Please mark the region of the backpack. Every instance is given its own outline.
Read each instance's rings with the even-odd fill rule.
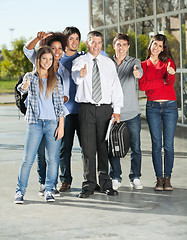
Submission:
[[[16,105],[21,112],[21,114],[22,112],[25,116],[27,108],[25,106],[24,101],[26,100],[28,93],[21,94],[17,89],[17,86],[22,83],[24,75],[20,75],[20,76],[17,83],[16,84],[14,90],[15,99]]]
[[[109,143],[111,147],[112,151],[112,155],[115,157],[124,158],[128,152],[130,145],[130,138],[127,126],[125,122],[121,122],[119,123],[115,122],[112,126],[109,135]]]

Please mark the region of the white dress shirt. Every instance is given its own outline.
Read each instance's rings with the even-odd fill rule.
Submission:
[[[109,58],[100,54],[95,58],[97,58],[97,62],[100,74],[101,85],[102,95],[102,99],[97,103],[100,104],[112,104],[113,110],[114,108],[114,113],[120,113],[120,109],[123,105],[123,93],[114,62]],[[75,101],[79,103],[89,103],[96,104],[92,98],[92,70],[94,62],[93,59],[94,58],[90,53],[86,53],[86,54],[81,56],[77,58],[73,61],[72,72],[72,77],[74,81],[77,85],[77,90],[75,98]],[[87,73],[84,78],[80,77],[80,70],[87,64]]]

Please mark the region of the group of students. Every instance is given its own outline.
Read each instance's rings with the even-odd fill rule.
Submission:
[[[31,168],[37,154],[39,179],[40,187],[39,194],[44,196],[46,202],[55,202],[55,196],[60,196],[60,192],[69,191],[72,182],[71,167],[71,155],[74,136],[76,131],[82,151],[84,180],[82,184],[82,190],[79,194],[78,198],[87,198],[96,191],[113,196],[118,195],[118,189],[121,185],[121,169],[120,158],[113,157],[105,139],[108,124],[111,118],[118,122],[125,121],[129,130],[131,153],[130,185],[137,190],[143,189],[140,179],[141,175],[141,148],[140,137],[141,125],[140,110],[136,91],[137,79],[139,83],[139,88],[147,94],[146,114],[152,141],[152,157],[157,181],[155,191],[173,190],[170,181],[174,159],[174,137],[178,114],[174,88],[175,76],[175,65],[170,52],[166,36],[158,34],[152,38],[148,47],[147,60],[141,63],[139,60],[128,55],[129,43],[129,38],[126,34],[118,33],[113,40],[115,54],[111,60],[102,49],[103,37],[100,32],[92,31],[88,33],[86,43],[88,50],[87,54],[77,51],[82,36],[76,27],[67,27],[62,33],[56,32],[45,33],[41,32],[24,47],[24,52],[33,64],[33,71],[25,74],[23,82],[18,86],[18,90],[24,93],[28,91],[26,102],[27,109],[26,118],[28,123],[25,140],[23,159],[20,166],[14,203],[23,203],[29,176]],[[59,165],[61,170],[60,177],[61,185],[59,191],[57,189]],[[162,131],[163,133],[164,160],[162,163]],[[34,48],[39,41],[40,49],[36,53]],[[96,170],[98,170],[98,184]],[[110,172],[108,167],[110,161]]]

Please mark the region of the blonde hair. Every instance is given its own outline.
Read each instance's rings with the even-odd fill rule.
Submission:
[[[39,92],[41,97],[41,93],[43,90],[43,85],[41,77],[41,66],[40,64],[42,55],[47,54],[45,53],[50,53],[52,55],[53,59],[51,67],[48,69],[47,84],[47,88],[46,93],[47,99],[52,93],[55,87],[57,91],[57,82],[56,75],[54,69],[54,55],[50,47],[46,46],[41,46],[43,47],[40,47],[37,53],[36,60],[35,59],[36,70],[37,74],[38,72],[39,78]]]

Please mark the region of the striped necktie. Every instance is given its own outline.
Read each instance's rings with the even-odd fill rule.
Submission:
[[[97,59],[95,58],[93,59],[94,63],[92,71],[92,99],[97,103],[102,99],[101,84],[100,80],[100,76],[99,69],[97,63]]]

